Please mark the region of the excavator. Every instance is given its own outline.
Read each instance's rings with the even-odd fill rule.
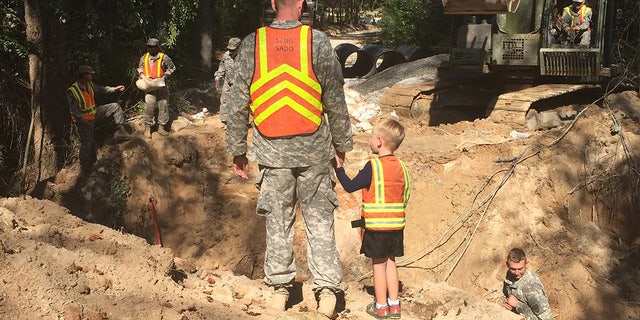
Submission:
[[[444,123],[433,116],[444,110],[455,108],[478,114],[477,118],[487,117],[495,122],[525,125],[531,130],[539,128],[540,116],[538,112],[543,101],[563,96],[580,95],[582,91],[596,90],[616,73],[612,55],[615,38],[616,0],[587,0],[585,4],[592,8],[591,41],[589,45],[574,43],[575,35],[564,31],[560,21],[564,8],[572,5],[572,0],[442,0],[444,13],[453,15],[455,35],[448,62],[439,68],[437,80],[408,84],[396,84],[387,90],[380,101],[381,107],[409,110],[409,116],[420,117],[431,114],[431,125]]]

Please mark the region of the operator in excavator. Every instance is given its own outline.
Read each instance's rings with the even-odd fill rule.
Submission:
[[[561,20],[563,29],[566,33],[569,43],[574,44],[579,44],[580,46],[589,47],[591,39],[591,25],[593,10],[589,7],[585,5],[585,0],[573,0],[573,4],[564,8]]]

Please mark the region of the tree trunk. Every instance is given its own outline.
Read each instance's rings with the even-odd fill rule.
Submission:
[[[212,69],[213,43],[213,36],[212,32],[214,12],[215,5],[214,4],[214,0],[201,0],[200,2],[197,21],[198,25],[200,45],[200,67],[205,71],[211,73]]]
[[[28,60],[29,64],[29,73],[31,92],[31,122],[23,162],[23,170],[25,181],[25,190],[31,190],[37,183],[54,175],[57,167],[53,139],[51,132],[45,118],[46,114],[43,104],[44,63],[45,37],[42,31],[43,23],[39,5],[37,0],[24,0],[26,33],[26,37],[29,48]],[[30,153],[30,146],[34,148]],[[32,163],[28,164],[31,158]]]
[[[34,155],[34,159],[38,160],[41,156],[40,152],[44,133],[43,127],[41,121],[41,114],[42,72],[42,56],[44,44],[43,42],[42,23],[39,10],[38,5],[36,0],[24,0],[25,14],[26,36],[27,42],[29,46],[29,53],[28,57],[29,65],[29,73],[31,93],[31,121],[28,138],[25,149],[25,153],[23,161],[23,171],[26,179],[25,184],[28,185],[39,180],[40,176],[39,169],[35,176],[26,177],[27,172],[34,172],[27,169],[30,157],[30,146],[33,138]]]

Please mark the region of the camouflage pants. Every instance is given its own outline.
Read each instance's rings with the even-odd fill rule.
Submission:
[[[223,85],[222,91],[220,99],[220,105],[219,109],[220,119],[221,121],[226,122],[228,114],[228,107],[229,99],[230,87],[226,81],[225,81]]]
[[[294,241],[295,206],[298,201],[303,215],[307,240],[308,266],[314,278],[314,288],[319,289],[324,287],[341,289],[342,271],[335,241],[334,218],[333,214],[337,204],[331,165],[327,164],[298,168],[276,168],[262,167],[256,181],[256,185],[260,190],[257,206],[257,214],[266,216],[266,249],[264,269],[265,273],[265,283],[271,286],[288,284],[294,280],[296,273],[293,251]]]
[[[100,124],[112,119],[113,123],[117,125],[121,125],[125,122],[123,110],[117,102],[104,105],[98,106],[94,120],[87,124],[79,121],[76,122],[76,125],[80,141],[80,148],[79,157],[81,165],[87,166],[91,161],[93,150],[95,125],[96,123]]]
[[[158,110],[157,123],[163,126],[167,124],[169,120],[168,100],[169,96],[169,91],[167,87],[162,88],[145,94],[145,102],[146,106],[144,111],[143,120],[144,124],[150,126],[154,124],[155,111]]]

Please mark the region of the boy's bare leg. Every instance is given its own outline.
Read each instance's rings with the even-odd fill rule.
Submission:
[[[397,268],[396,263],[394,257],[391,257],[386,260],[386,282],[388,294],[390,300],[398,300],[399,296],[399,282]],[[376,294],[377,296],[377,291]]]
[[[373,280],[375,296],[376,303],[380,305],[387,305],[387,286],[388,282],[387,275],[387,268],[388,258],[382,258],[380,259],[372,259],[373,267]]]

